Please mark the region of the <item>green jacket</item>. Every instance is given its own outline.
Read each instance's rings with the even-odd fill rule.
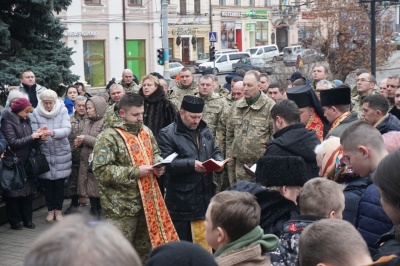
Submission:
[[[257,101],[248,107],[245,98],[240,99],[233,105],[229,116],[227,120],[226,129],[226,157],[233,157],[242,162],[252,165],[264,154],[265,148],[261,143],[272,139],[273,131],[273,123],[271,115],[271,110],[275,103],[273,100],[263,93],[261,93]]]
[[[122,80],[121,79],[120,83],[125,90],[127,92],[131,92],[138,93],[140,88],[140,86],[133,81],[129,85]]]
[[[199,92],[198,91],[197,83],[194,80],[188,87],[184,86],[180,83],[179,82],[173,87],[170,90],[169,98],[168,99],[176,105],[179,105],[178,108],[179,109],[184,96],[187,95],[194,95]]]
[[[363,119],[361,115],[362,109],[362,103],[363,99],[368,95],[364,96],[362,96],[358,94],[357,95],[352,97],[353,108],[352,108],[351,112],[353,113],[357,113],[358,115],[358,119]],[[372,91],[369,95],[375,94],[379,94],[379,87],[376,85],[375,85]]]
[[[134,124],[127,124],[123,119],[118,116],[113,123],[110,128],[107,128],[101,133],[97,137],[93,152],[94,152],[93,166],[94,174],[99,184],[100,194],[103,211],[106,217],[119,217],[134,216],[143,208],[138,185],[139,168],[137,165],[133,165],[124,141],[117,131],[113,128],[121,128],[135,135],[143,128],[150,134],[153,152],[153,164],[162,160],[157,143],[150,129],[140,123]]]

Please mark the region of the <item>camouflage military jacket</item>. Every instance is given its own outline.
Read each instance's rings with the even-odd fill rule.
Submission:
[[[261,93],[259,98],[256,102],[249,106],[247,104],[245,98],[240,99],[232,106],[231,113],[227,121],[226,130],[226,145],[227,157],[234,157],[243,162],[255,164],[260,156],[264,155],[265,150],[264,146],[260,143],[272,139],[273,132],[273,124],[271,116],[271,109],[274,105],[276,103],[263,93]]]
[[[198,91],[197,83],[194,80],[188,87],[184,87],[181,83],[176,83],[178,84],[170,89],[171,93],[169,95],[169,101],[170,99],[173,103],[172,99],[174,99],[175,102],[178,103],[179,107],[178,107],[179,109],[184,96],[187,95],[194,95],[199,92]]]
[[[138,93],[138,92],[140,88],[140,86],[133,81],[132,81],[131,85],[130,83],[129,85],[122,80],[121,79],[120,83],[127,93],[128,92],[133,92]]]
[[[280,239],[278,249],[274,252],[270,252],[271,265],[276,266],[298,266],[298,255],[299,241],[301,233],[307,226],[318,220],[322,219],[322,217],[315,216],[309,215],[301,215],[297,217],[286,222],[283,227],[283,233]]]
[[[201,94],[196,94],[197,97],[199,97],[204,100],[205,104],[203,111],[203,114],[202,119],[206,122],[208,127],[209,127],[211,132],[214,137],[216,136],[216,132],[219,121],[225,108],[228,108],[228,104],[225,98],[216,93],[212,93],[211,95],[203,96],[199,95]]]
[[[79,117],[76,112],[69,116],[71,117],[70,118],[71,128],[71,132],[68,138],[71,148],[72,159],[72,163],[75,164],[79,165],[80,163],[80,155],[81,149],[80,147],[76,148],[75,149],[74,142],[75,138],[80,135],[82,133],[86,118],[86,116],[83,117]]]
[[[363,99],[368,95],[364,96],[362,96],[358,94],[352,98],[353,107],[351,111],[353,113],[357,113],[358,115],[358,119],[362,119],[361,113],[362,111],[362,103]],[[375,85],[370,95],[374,94],[378,94],[379,92],[379,87]]]
[[[134,124],[126,124],[122,118],[120,118],[112,124],[112,128],[107,128],[101,133],[97,137],[93,152],[94,152],[93,166],[94,174],[99,184],[100,195],[104,214],[108,218],[117,217],[135,216],[142,208],[142,203],[137,180],[139,175],[139,165],[133,165],[124,141],[117,131],[113,128],[121,128],[137,136],[142,126],[150,135],[153,152],[153,163],[161,161],[160,151],[156,141],[150,129],[140,123]]]
[[[113,126],[113,124],[117,122],[119,118],[119,117],[116,112],[117,112],[117,104],[115,103],[108,107],[104,116],[104,128],[108,128]]]
[[[230,91],[222,86],[218,86],[220,87],[216,89],[215,88],[214,93],[216,93],[224,97],[225,97],[230,94]]]

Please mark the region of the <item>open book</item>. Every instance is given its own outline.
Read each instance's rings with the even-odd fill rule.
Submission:
[[[210,159],[204,162],[203,163],[202,165],[206,168],[207,172],[204,174],[206,175],[224,166],[227,162],[231,161],[231,158],[228,158],[223,161],[215,161],[214,159]]]
[[[158,168],[163,166],[167,164],[169,164],[179,155],[175,152],[168,156],[160,162],[157,163],[152,166],[154,168]]]
[[[243,167],[246,173],[252,177],[256,176],[255,175],[257,164],[254,164],[254,165],[250,167],[246,164],[244,164]]]

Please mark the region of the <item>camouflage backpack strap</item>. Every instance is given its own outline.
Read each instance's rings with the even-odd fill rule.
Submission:
[[[179,241],[179,237],[173,224],[168,211],[161,193],[155,176],[152,173],[151,175],[138,179],[138,184],[146,220],[148,231],[153,249],[168,242]],[[115,128],[115,129],[123,139],[129,153],[133,165],[139,166],[144,165],[152,165],[153,154],[150,136],[146,130],[142,128],[138,136],[133,135],[126,131],[121,129]]]

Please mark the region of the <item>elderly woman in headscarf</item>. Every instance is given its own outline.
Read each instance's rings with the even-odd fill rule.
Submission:
[[[63,220],[62,213],[62,209],[64,197],[64,186],[65,180],[71,173],[72,159],[70,145],[68,139],[71,129],[70,120],[67,109],[62,101],[58,99],[56,92],[52,90],[44,90],[39,96],[40,100],[36,108],[31,116],[32,124],[32,128],[34,131],[42,127],[45,128],[41,139],[45,142],[41,145],[41,152],[45,155],[50,167],[50,171],[39,176],[43,180],[45,191],[45,198],[47,207],[49,212],[46,218],[46,222],[59,221]]]
[[[320,169],[319,176],[321,177],[325,177],[338,183],[346,185],[344,190],[345,200],[345,208],[343,214],[343,219],[353,224],[355,219],[359,201],[368,184],[367,177],[362,178],[358,175],[352,172],[347,166],[346,159],[343,155],[342,148],[340,142],[340,138],[336,137],[331,137],[316,146],[315,150],[317,163]]]

